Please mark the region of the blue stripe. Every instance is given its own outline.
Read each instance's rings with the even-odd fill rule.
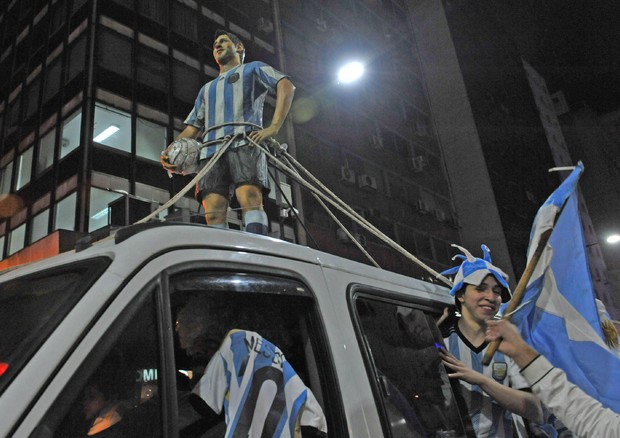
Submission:
[[[228,79],[234,74],[237,74],[238,67],[229,71],[226,75],[224,81],[224,123],[234,122],[234,103],[233,99],[234,95],[234,84],[229,83]],[[224,128],[224,135],[230,135],[234,134],[234,126],[228,126]]]
[[[280,437],[284,428],[287,424],[288,417],[288,413],[285,409],[280,419],[274,432],[274,437]]]
[[[249,63],[245,68],[243,74],[243,94],[244,98],[243,103],[243,113],[244,121],[256,123],[262,126],[262,112],[259,120],[255,120],[253,107],[255,90],[254,76],[255,68],[255,63]],[[246,132],[251,130],[253,128],[247,127]]]
[[[208,90],[205,91],[205,95],[207,96],[208,114],[208,119],[206,122],[206,127],[211,127],[215,125],[215,116],[217,108],[216,103],[216,91],[218,79],[217,81],[217,77],[215,80],[211,81]],[[208,132],[207,141],[215,140],[215,130]]]
[[[290,410],[289,425],[290,436],[292,437],[296,436],[294,434],[296,421],[301,409],[306,401],[307,397],[307,390],[304,390],[296,400]]]

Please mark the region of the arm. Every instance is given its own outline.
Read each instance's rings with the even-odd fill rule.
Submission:
[[[248,136],[255,142],[259,143],[267,138],[275,136],[280,130],[288,114],[292,103],[295,90],[295,87],[289,79],[283,78],[277,83],[276,92],[276,104],[274,114],[270,125],[262,130],[252,131]]]
[[[196,127],[192,125],[186,125],[185,129],[177,136],[176,140],[183,138],[192,138],[194,139],[198,137],[201,131]]]
[[[448,352],[441,351],[442,362],[455,372],[447,374],[451,378],[459,378],[468,382],[468,383],[477,385],[500,405],[505,409],[536,423],[543,423],[543,416],[540,401],[534,394],[514,389],[499,383],[493,379],[486,376],[471,369],[465,365]]]
[[[500,351],[512,357],[522,370],[521,373],[541,400],[560,421],[578,436],[620,436],[620,415],[609,409],[604,408],[598,401],[592,398],[567,379],[566,375],[562,370],[555,368],[542,356],[522,339],[515,326],[507,321],[488,321],[487,340],[491,341],[500,338],[504,339],[499,346]]]

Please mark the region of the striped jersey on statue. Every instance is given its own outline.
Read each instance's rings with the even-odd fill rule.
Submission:
[[[237,122],[248,122],[262,127],[263,119],[263,104],[268,92],[275,92],[278,81],[288,76],[259,61],[255,61],[246,64],[242,64],[220,75],[203,86],[199,92],[192,110],[185,120],[185,124],[191,125],[202,130],[226,123]],[[209,131],[203,141],[210,141],[222,138],[228,135],[239,134],[252,130],[251,126],[228,126]]]
[[[218,351],[210,361],[205,372],[193,392],[202,398],[215,412],[220,413],[224,406],[227,428],[225,437],[260,437],[264,436],[288,438],[300,436],[300,426],[311,426],[325,433],[327,432],[326,421],[322,410],[310,389],[306,387],[287,361],[278,347],[254,332],[239,330],[233,330],[228,333]]]
[[[448,351],[468,367],[487,376],[504,385],[517,389],[522,389],[530,387],[519,373],[519,369],[511,359],[500,352],[496,352],[489,366],[482,366],[482,360],[488,344],[486,342],[476,349],[462,334],[456,324],[444,340]],[[513,437],[512,418],[512,413],[506,410],[497,403],[478,386],[460,379],[462,393],[468,407],[470,418],[477,437],[486,437],[509,438]]]

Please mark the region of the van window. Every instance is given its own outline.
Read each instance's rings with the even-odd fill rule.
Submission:
[[[84,437],[88,436],[121,438],[146,437],[156,438],[162,436],[161,378],[155,305],[153,290],[145,290],[128,306],[103,336],[53,404],[31,436],[35,438]]]
[[[359,294],[354,296],[354,311],[360,338],[364,347],[367,370],[374,385],[375,397],[382,408],[383,426],[386,436],[397,437],[460,437],[473,435],[457,384],[450,381],[438,355],[438,347],[444,342],[431,314],[411,304],[389,300],[383,300]]]
[[[304,437],[323,436],[317,422],[307,421],[304,412],[319,411],[328,425],[330,436],[346,436],[346,429],[338,392],[316,311],[313,297],[305,286],[297,280],[253,273],[219,272],[195,272],[176,275],[170,278],[171,319],[175,322],[175,360],[178,373],[177,383],[178,397],[178,426],[181,436],[223,437],[229,423],[237,436],[246,436],[249,425],[260,421],[264,436],[273,436],[278,428],[294,426],[295,418],[300,418]],[[311,391],[300,411],[289,403],[285,405],[284,400]],[[278,368],[284,360],[293,372],[289,374]],[[301,386],[290,385],[294,381]]]
[[[37,350],[88,289],[99,277],[111,261],[106,258],[95,258],[66,266],[52,269],[5,282],[0,284],[0,395],[22,367]]]

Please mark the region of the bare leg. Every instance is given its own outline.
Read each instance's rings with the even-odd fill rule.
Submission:
[[[223,228],[228,228],[227,219],[228,200],[224,197],[215,193],[211,193],[204,197],[202,203],[205,213],[205,218],[208,225],[213,226],[217,226]]]

